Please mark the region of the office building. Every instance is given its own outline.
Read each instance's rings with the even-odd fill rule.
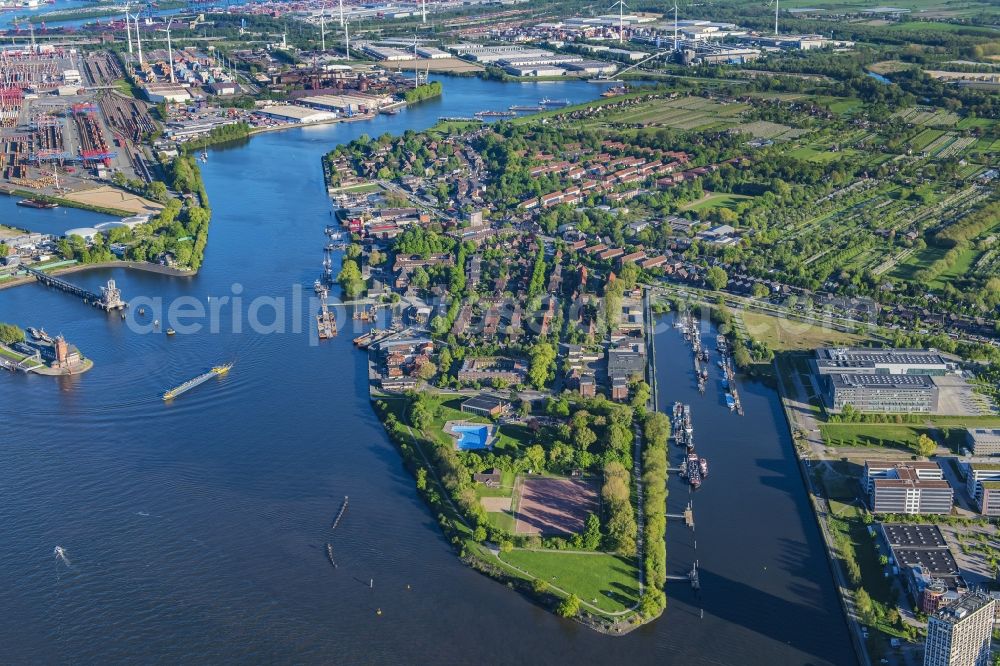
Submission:
[[[880,523],[879,528],[881,538],[887,547],[890,562],[897,570],[905,587],[914,603],[922,608],[929,615],[941,606],[952,603],[968,592],[968,586],[962,577],[959,567],[938,525],[918,524]]]
[[[988,666],[990,658],[990,651],[996,601],[985,595],[976,593],[966,596],[957,602],[941,608],[929,618],[927,638],[925,643],[924,666]]]
[[[967,431],[967,448],[976,456],[987,456],[1000,455],[1000,429],[994,428],[969,428]]]
[[[951,512],[953,500],[953,489],[943,478],[943,472],[936,463],[900,462],[893,463],[866,461],[862,483],[867,492],[872,512],[882,514],[937,514],[946,515]]]
[[[974,463],[966,463],[966,485],[969,496],[973,498],[981,513],[988,515],[1000,515],[1000,464],[992,463]]]
[[[932,413],[938,410],[939,390],[930,377],[926,375],[850,374],[827,374],[820,377],[825,384],[827,407],[834,412],[840,412],[848,405],[861,412],[900,413]]]
[[[824,348],[823,348],[819,348],[813,361],[815,370],[821,375],[832,374],[927,375],[945,375],[948,370],[948,363],[938,352],[931,350],[909,349]]]

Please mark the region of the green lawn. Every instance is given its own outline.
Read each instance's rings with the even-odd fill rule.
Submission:
[[[829,108],[831,112],[839,114],[844,114],[852,112],[861,108],[863,104],[860,99],[852,98],[847,98],[834,102],[829,105]]]
[[[707,197],[681,207],[684,210],[690,210],[698,212],[715,208],[728,208],[732,211],[740,201],[752,198],[750,196],[726,193],[709,193]]]
[[[920,434],[928,434],[928,428],[917,425],[852,423],[825,423],[820,425],[821,433],[826,444],[833,446],[863,446],[901,448],[910,448],[915,444]]]
[[[952,280],[964,277],[968,275],[975,260],[981,255],[981,251],[974,248],[970,248],[962,252],[955,264],[941,273],[938,278],[931,282],[931,287],[942,288],[946,284]]]
[[[796,350],[812,350],[818,347],[829,346],[852,346],[858,344],[863,338],[854,334],[837,331],[830,327],[777,317],[761,312],[748,310],[741,314],[748,333],[755,339],[762,342],[775,351]]]
[[[494,512],[487,512],[486,515],[488,521],[493,527],[504,531],[510,534],[514,534],[515,524],[514,518],[510,513]]]
[[[929,267],[931,264],[944,256],[947,250],[943,248],[929,246],[921,250],[913,253],[904,261],[895,267],[890,273],[894,277],[905,280],[912,280],[918,270]]]
[[[804,146],[788,152],[789,157],[816,162],[829,162],[852,156],[858,154],[853,149],[844,149],[837,152],[820,149],[809,146]]]
[[[383,188],[377,183],[363,183],[344,187],[334,188],[330,192],[348,192],[357,194],[370,193],[379,191]]]
[[[603,553],[587,554],[550,551],[515,550],[501,555],[502,559],[552,584],[578,596],[582,600],[608,612],[623,611],[638,602],[639,597],[638,580],[639,572],[634,562],[616,555]]]
[[[5,347],[0,346],[0,355],[11,359],[15,361],[20,362],[26,357],[22,354],[17,353]]]

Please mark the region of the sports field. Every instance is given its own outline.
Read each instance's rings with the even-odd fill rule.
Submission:
[[[515,533],[530,535],[572,534],[583,532],[588,514],[598,512],[598,492],[595,484],[592,480],[549,477],[522,476],[518,479],[515,491]]]

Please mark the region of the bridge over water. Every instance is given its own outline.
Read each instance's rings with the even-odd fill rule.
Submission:
[[[127,304],[121,297],[121,293],[113,279],[107,281],[107,285],[101,288],[101,294],[95,293],[37,269],[29,267],[24,267],[24,271],[42,283],[81,298],[84,302],[107,311],[125,309]]]

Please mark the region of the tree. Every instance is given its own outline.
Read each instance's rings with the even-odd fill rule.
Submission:
[[[636,545],[637,527],[630,503],[623,503],[616,507],[608,521],[606,528],[610,544],[613,549],[626,556],[633,556],[636,552]]]
[[[585,425],[578,427],[574,427],[573,432],[573,441],[580,450],[588,450],[597,440],[597,436],[590,428]]]
[[[607,445],[610,450],[621,452],[627,452],[632,443],[633,439],[632,431],[626,426],[622,424],[614,423],[609,426],[607,430]]]
[[[416,478],[416,486],[418,490],[425,490],[427,486],[427,472],[425,468],[421,467],[417,469]]]
[[[449,371],[453,362],[453,358],[450,350],[446,346],[439,355],[438,362],[439,368],[443,374],[447,374]]]
[[[534,471],[543,471],[545,468],[545,452],[541,445],[536,444],[527,448],[525,452],[525,457],[528,461]]]
[[[6,245],[7,244],[0,243],[0,258],[7,257],[10,252],[10,246]]]
[[[770,293],[770,291],[766,285],[760,282],[756,282],[753,287],[753,296],[759,299],[766,298]]]
[[[580,599],[575,594],[571,594],[570,596],[562,600],[558,606],[556,611],[559,616],[566,618],[574,617],[579,613],[580,607]]]
[[[870,596],[864,588],[858,588],[855,600],[858,613],[861,617],[862,621],[867,624],[871,624],[874,614],[874,606]]]
[[[583,547],[589,550],[596,550],[600,545],[602,536],[600,529],[600,520],[594,513],[588,515],[586,523],[585,530],[583,534]]]
[[[915,447],[916,453],[921,456],[928,457],[934,454],[937,449],[937,445],[935,441],[926,434],[920,434],[917,440]]]
[[[450,328],[447,318],[441,315],[437,315],[430,321],[432,332],[437,336],[443,336],[447,334]]]
[[[25,340],[25,332],[19,327],[15,325],[6,323],[0,323],[0,342],[7,344],[12,344],[22,342]]]
[[[735,345],[733,357],[736,364],[739,368],[744,369],[748,367],[752,364],[752,358],[745,345],[741,344]]]
[[[424,289],[428,287],[430,283],[430,276],[424,268],[423,266],[418,266],[414,271],[411,277],[411,284],[418,289]]]
[[[530,352],[530,366],[528,375],[531,382],[535,387],[539,389],[543,388],[554,375],[554,370],[556,355],[554,347],[550,343],[540,342],[533,346]]]
[[[364,286],[364,281],[357,263],[353,260],[345,259],[337,279],[345,293],[349,297],[354,297],[360,294]]]
[[[640,270],[637,264],[630,262],[623,265],[618,276],[622,283],[624,290],[629,291],[635,288],[640,274]]]
[[[532,589],[534,593],[539,595],[543,594],[547,592],[549,588],[549,584],[545,580],[536,578],[532,582]]]
[[[654,589],[647,589],[640,601],[640,614],[645,618],[650,619],[657,616],[666,606],[666,597],[662,590]]]
[[[484,542],[487,538],[487,532],[485,528],[481,525],[476,527],[473,533],[473,538],[476,542],[480,543]]]
[[[621,282],[617,280],[609,280],[605,287],[604,302],[605,314],[608,332],[614,331],[619,325],[622,312],[623,286]]]
[[[166,185],[161,181],[152,181],[146,188],[146,195],[150,198],[162,202],[167,200],[168,194]]]
[[[646,418],[644,426],[644,435],[648,446],[653,446],[660,447],[665,446],[670,436],[671,430],[669,417],[660,412],[650,412]]]
[[[434,377],[437,373],[437,368],[434,363],[428,361],[424,363],[418,368],[417,372],[418,378],[428,381]]]
[[[707,272],[706,279],[714,290],[722,290],[728,283],[728,275],[720,266],[712,266]]]

